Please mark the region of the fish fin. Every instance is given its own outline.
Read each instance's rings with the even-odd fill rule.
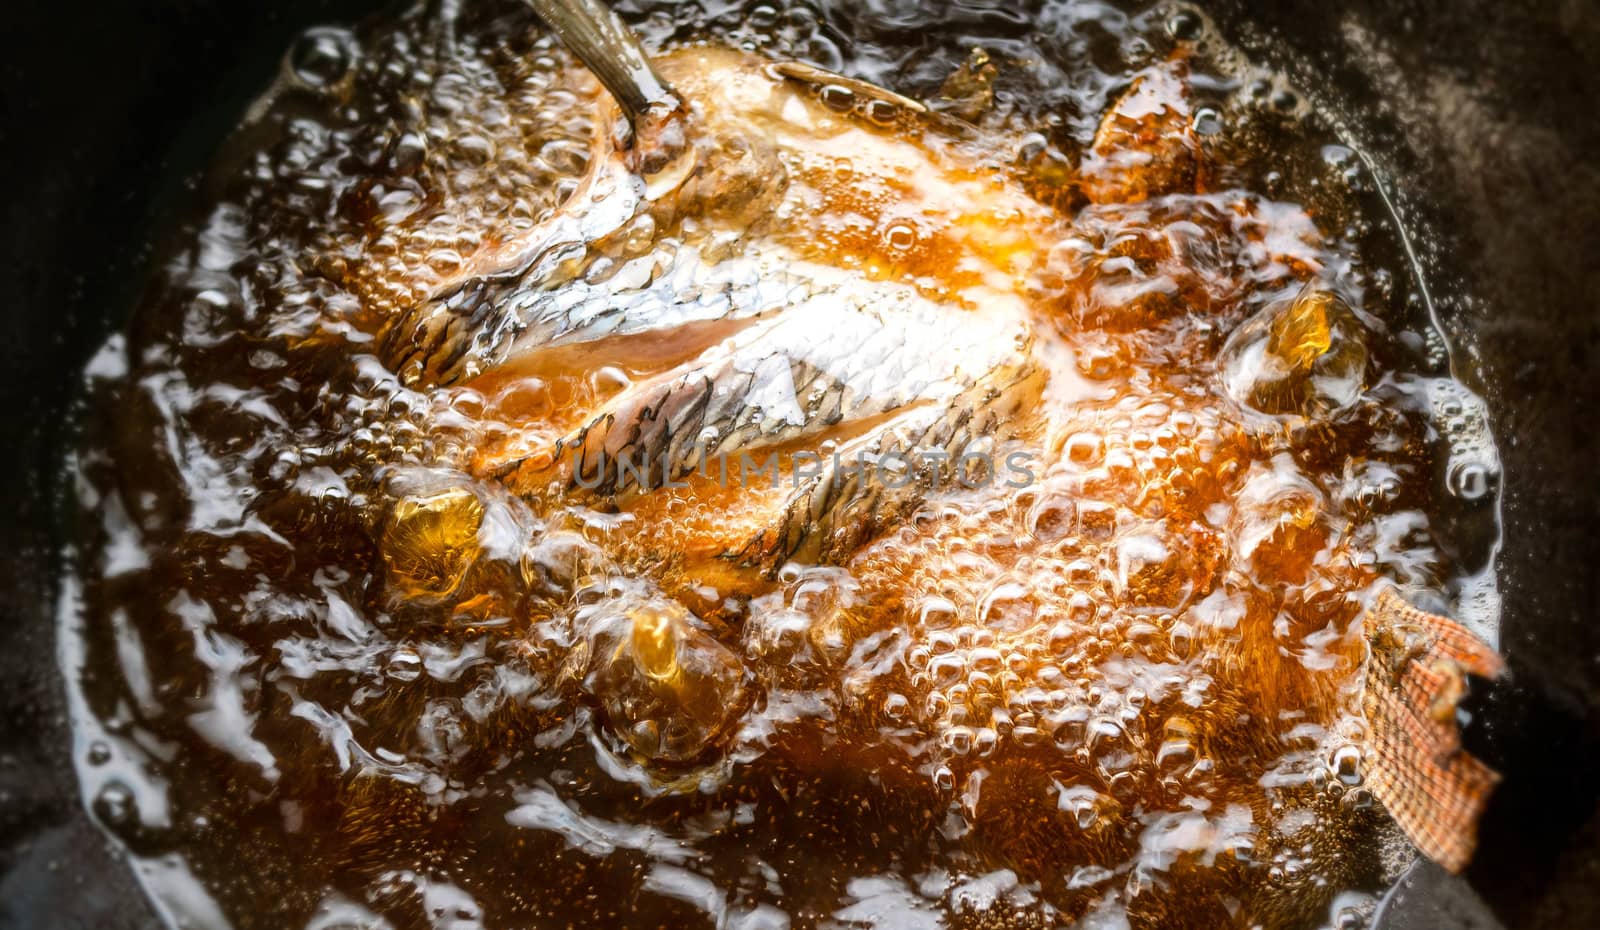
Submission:
[[[1499,775],[1462,749],[1455,713],[1457,703],[1464,694],[1466,673],[1494,679],[1504,670],[1502,658],[1454,620],[1415,609],[1391,588],[1382,592],[1365,616],[1365,633],[1371,646],[1363,702],[1375,759],[1365,783],[1420,851],[1453,873],[1461,871],[1470,860],[1476,843],[1476,822]]]
[[[862,124],[880,129],[902,129],[931,128],[950,138],[970,138],[975,131],[972,124],[953,115],[933,110],[925,103],[863,80],[853,78],[798,61],[782,60],[770,65],[768,74],[802,86],[833,108],[837,108]],[[828,95],[841,90],[846,91],[842,100],[830,100]]]
[[[829,87],[841,87],[847,89],[858,98],[886,103],[912,114],[921,115],[929,112],[927,106],[922,102],[899,94],[880,86],[799,61],[783,60],[771,64],[771,71],[779,77],[801,83],[819,91]]]

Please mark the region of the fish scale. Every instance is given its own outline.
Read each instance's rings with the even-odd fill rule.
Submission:
[[[950,403],[974,386],[998,374],[1007,363],[1025,358],[1017,349],[1027,346],[1026,329],[997,330],[986,319],[934,306],[905,286],[890,285],[868,290],[859,300],[846,288],[789,307],[624,396],[563,443],[562,452],[572,451],[575,471],[597,474],[600,491],[615,491],[620,460],[659,462],[664,451],[670,476],[681,476],[697,466],[700,452],[724,455],[817,436],[837,425],[879,417],[918,403]],[[661,410],[693,411],[693,416],[661,418]]]

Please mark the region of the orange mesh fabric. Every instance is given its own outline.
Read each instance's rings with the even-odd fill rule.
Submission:
[[[1383,592],[1365,617],[1365,631],[1372,648],[1363,702],[1375,759],[1366,783],[1414,844],[1426,855],[1454,873],[1469,863],[1476,841],[1476,821],[1499,775],[1461,749],[1454,708],[1464,692],[1466,672],[1493,679],[1503,671],[1503,661],[1495,652],[1454,621],[1413,608],[1391,589]]]

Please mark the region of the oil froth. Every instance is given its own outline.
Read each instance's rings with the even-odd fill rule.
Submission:
[[[1055,0],[1023,13],[988,5],[623,4],[714,130],[720,172],[597,187],[607,111],[598,86],[512,2],[307,33],[264,101],[208,219],[169,261],[135,330],[96,359],[79,497],[86,525],[63,636],[87,804],[128,850],[172,923],[298,926],[726,925],[731,926],[1313,926],[1393,874],[1401,840],[1373,800],[1361,699],[1362,609],[1391,581],[1492,631],[1497,461],[1481,404],[1425,350],[1436,333],[1406,310],[1404,268],[1366,199],[1359,167],[1276,76],[1242,63],[1197,11]],[[871,487],[829,468],[832,453],[888,455],[1027,452],[1028,482],[970,487],[929,466],[904,490]],[[584,483],[580,456],[644,448],[667,481]],[[707,467],[707,444],[733,453],[733,480]]]

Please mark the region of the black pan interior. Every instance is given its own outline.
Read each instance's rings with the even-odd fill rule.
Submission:
[[[1248,46],[1275,50],[1304,86],[1350,117],[1358,140],[1383,166],[1421,249],[1441,315],[1462,363],[1488,398],[1504,464],[1503,641],[1514,674],[1474,702],[1477,719],[1468,740],[1507,776],[1483,823],[1482,846],[1466,882],[1422,880],[1396,909],[1392,929],[1468,926],[1474,892],[1508,928],[1600,927],[1600,579],[1594,556],[1600,519],[1595,467],[1600,457],[1600,91],[1600,7],[1583,0],[1346,0],[1221,0],[1209,6],[1225,33]],[[54,656],[53,610],[62,486],[59,456],[84,359],[125,319],[147,266],[150,233],[181,219],[194,176],[274,70],[291,37],[309,24],[350,20],[380,5],[372,0],[279,0],[270,4],[211,0],[102,0],[91,5],[30,3],[8,9],[0,77],[0,177],[4,243],[0,250],[0,411],[7,448],[0,455],[0,779],[0,927],[156,927],[135,883],[79,808]]]

